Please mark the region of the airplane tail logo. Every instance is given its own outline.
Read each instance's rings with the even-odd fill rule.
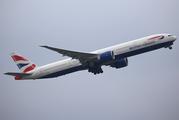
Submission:
[[[14,61],[18,67],[21,71],[23,73],[25,73],[34,69],[38,67],[39,66],[37,66],[31,62],[24,58],[20,55],[14,52],[10,53],[11,56]]]

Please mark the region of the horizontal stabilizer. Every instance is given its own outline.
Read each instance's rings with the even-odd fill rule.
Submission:
[[[27,73],[17,73],[7,72],[9,73],[5,73],[3,74],[14,76],[18,76],[22,77],[31,75],[33,74]]]

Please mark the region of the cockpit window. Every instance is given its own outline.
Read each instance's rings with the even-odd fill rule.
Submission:
[[[173,35],[168,35],[168,37],[171,37]]]

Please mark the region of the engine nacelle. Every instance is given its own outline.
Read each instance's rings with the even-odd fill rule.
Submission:
[[[107,61],[114,60],[115,59],[115,55],[114,55],[113,51],[109,51],[102,53],[98,56],[98,60],[99,60],[104,63],[105,62],[109,62]]]
[[[121,59],[111,64],[111,67],[120,68],[128,66],[128,59],[126,58],[122,58],[124,59]]]

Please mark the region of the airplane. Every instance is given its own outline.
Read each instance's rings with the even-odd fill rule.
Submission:
[[[7,75],[15,76],[15,80],[23,80],[34,79],[32,80],[39,79],[52,78],[68,74],[74,72],[82,70],[87,70],[95,75],[98,74],[103,73],[101,66],[105,65],[108,66],[118,69],[118,68],[122,68],[128,66],[128,59],[126,58],[136,55],[154,50],[161,48],[167,48],[172,49],[173,42],[177,39],[177,37],[173,35],[169,34],[156,34],[154,35],[153,35],[142,38],[128,42],[109,47],[95,51],[91,52],[81,52],[62,49],[57,48],[48,46],[39,46],[45,48],[46,48],[59,53],[65,56],[71,57],[71,58],[56,62],[39,67],[33,63],[29,61],[17,53],[15,52],[10,53],[10,54],[12,58],[19,68],[21,72],[22,73],[11,72],[3,73]]]

